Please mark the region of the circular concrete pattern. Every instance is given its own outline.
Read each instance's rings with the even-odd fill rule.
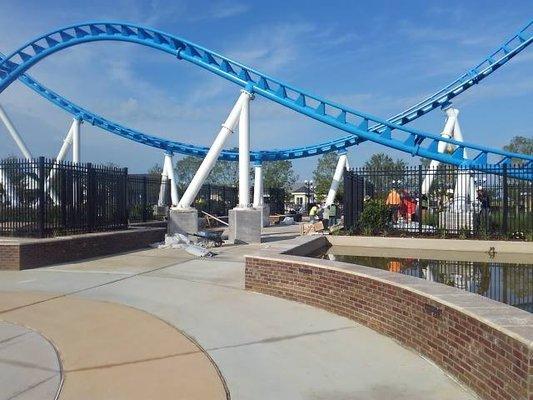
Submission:
[[[0,376],[0,400],[29,400],[33,399],[54,400],[60,388],[61,382],[61,368],[59,359],[56,351],[50,342],[40,334],[23,326],[3,321],[0,321],[0,368],[2,372]]]
[[[74,297],[49,296],[46,300],[36,300],[36,293],[2,292],[0,296],[0,305],[8,303],[14,308],[0,307],[0,319],[24,325],[41,332],[53,342],[59,352],[63,368],[64,380],[59,399],[111,399],[115,400],[156,399],[182,399],[223,400],[229,397],[223,380],[216,366],[203,350],[190,339],[168,324],[152,315],[133,308],[113,303],[81,299]],[[23,399],[47,399],[52,397],[36,396]],[[20,399],[9,395],[6,399]],[[20,377],[28,375],[21,373]]]

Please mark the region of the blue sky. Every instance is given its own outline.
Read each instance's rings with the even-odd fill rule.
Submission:
[[[263,2],[217,1],[38,1],[0,1],[0,50],[7,54],[35,36],[64,25],[93,20],[125,21],[145,24],[191,40],[287,82],[327,98],[382,117],[397,113],[466,71],[533,17],[533,3],[529,1],[447,1],[273,1]],[[91,110],[134,128],[181,141],[210,145],[239,91],[238,87],[187,63],[177,61],[172,57],[134,44],[101,42],[74,47],[53,55],[28,71],[44,84]],[[533,48],[529,48],[482,83],[453,102],[461,111],[459,118],[465,140],[501,147],[516,135],[533,137]],[[35,155],[55,156],[69,127],[70,117],[17,82],[0,95],[0,102],[8,112]],[[252,146],[256,149],[279,148],[319,142],[344,133],[259,98],[252,103]],[[163,158],[160,151],[123,140],[85,124],[82,129],[82,160],[96,162],[112,162],[129,167],[132,172],[143,172]],[[365,143],[349,151],[351,165],[360,165],[374,152],[382,151],[413,163],[418,160],[370,143]],[[444,124],[444,114],[437,110],[412,124],[421,129],[439,134]],[[0,125],[0,157],[19,153]],[[309,177],[316,163],[315,157],[294,162],[301,179]],[[226,147],[234,146],[238,141],[233,136]]]

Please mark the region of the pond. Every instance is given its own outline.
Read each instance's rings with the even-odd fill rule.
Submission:
[[[328,248],[323,248],[312,254],[311,257],[345,262],[382,269],[448,285],[493,299],[522,309],[533,314],[533,265],[530,258],[526,255],[512,254],[493,254],[478,252],[426,251],[418,250],[354,247],[333,246]]]

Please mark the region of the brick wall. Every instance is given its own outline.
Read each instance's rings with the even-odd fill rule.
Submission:
[[[488,324],[453,308],[394,283],[341,270],[312,265],[295,261],[298,257],[285,256],[288,260],[252,256],[246,258],[245,285],[246,289],[308,304],[354,320],[392,338],[427,357],[479,394],[483,399],[498,400],[533,400],[533,364],[531,344],[495,329]]]
[[[146,247],[153,243],[162,241],[166,232],[166,228],[141,228],[121,231],[86,234],[74,236],[46,239],[24,240],[16,244],[0,244],[0,269],[26,269],[106,255],[130,251]]]
[[[6,244],[4,245],[0,245],[0,269],[14,270],[18,270],[19,260],[19,246],[15,244]]]

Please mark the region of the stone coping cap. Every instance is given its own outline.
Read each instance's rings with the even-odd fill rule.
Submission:
[[[368,278],[410,291],[465,314],[499,331],[520,341],[533,350],[533,315],[525,311],[474,293],[468,292],[436,282],[430,282],[414,277],[384,270],[343,262],[291,255],[291,251],[307,247],[311,250],[317,247],[315,241],[325,241],[325,236],[311,236],[299,237],[286,242],[282,245],[272,245],[244,257],[249,258],[293,263],[298,265],[322,268]]]
[[[20,245],[36,243],[42,243],[81,239],[89,237],[107,236],[136,233],[141,232],[147,232],[156,230],[167,229],[164,227],[131,227],[128,229],[108,231],[79,234],[75,234],[48,238],[36,238],[14,237],[0,237],[0,246],[5,245]]]

